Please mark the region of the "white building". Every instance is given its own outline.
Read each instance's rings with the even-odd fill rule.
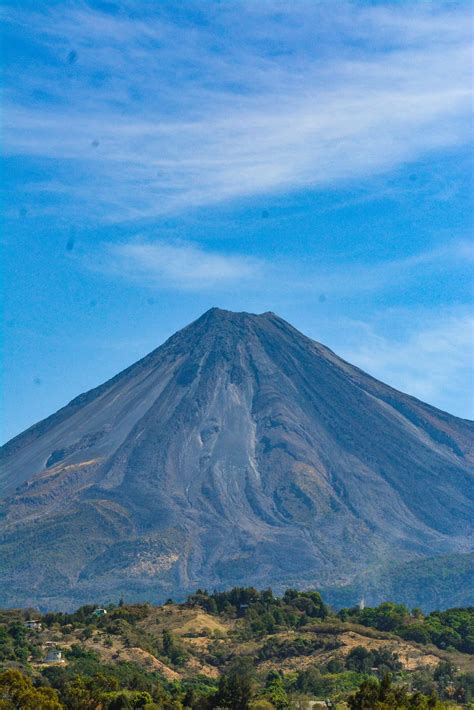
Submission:
[[[47,652],[46,656],[43,662],[46,663],[64,663],[65,661],[63,657],[62,651],[60,649],[50,648]]]
[[[42,625],[40,621],[38,620],[28,620],[24,622],[26,627],[31,630],[35,630],[39,631],[42,629]]]

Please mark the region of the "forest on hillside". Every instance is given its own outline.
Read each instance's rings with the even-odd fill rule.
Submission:
[[[223,707],[232,710],[308,710],[319,707],[359,710],[420,709],[457,707],[474,708],[474,608],[461,608],[427,614],[390,601],[371,608],[344,608],[337,612],[327,606],[318,592],[287,590],[280,598],[268,590],[237,588],[228,591],[208,593],[200,589],[180,605],[170,600],[164,605],[118,603],[102,608],[90,604],[72,613],[38,613],[33,609],[0,611],[0,708],[99,710],[146,708],[150,710],[216,710]]]

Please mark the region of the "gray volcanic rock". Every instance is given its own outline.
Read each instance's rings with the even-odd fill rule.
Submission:
[[[337,357],[331,350],[304,336],[272,312],[258,315],[212,309],[142,360],[10,441],[1,450],[0,490],[3,500],[0,533],[0,603],[67,607],[95,599],[137,598],[162,599],[204,586],[255,585],[344,587],[368,572],[379,573],[390,563],[469,553],[473,548],[473,424],[445,413],[385,385]]]

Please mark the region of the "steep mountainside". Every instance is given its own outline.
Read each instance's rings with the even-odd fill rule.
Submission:
[[[422,557],[461,555],[472,551],[474,509],[472,423],[449,415],[382,384],[303,335],[274,314],[253,315],[212,309],[142,360],[103,385],[87,393],[6,444],[1,454],[0,491],[4,498],[1,527],[1,604],[35,603],[69,607],[87,599],[114,598],[123,591],[138,598],[160,599],[202,586],[228,586],[234,584],[273,585],[277,590],[290,584],[342,586],[358,580],[353,594],[363,592],[365,571],[377,577],[390,561],[400,564]]]

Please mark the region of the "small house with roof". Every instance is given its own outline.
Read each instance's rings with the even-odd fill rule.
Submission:
[[[63,657],[63,653],[61,649],[50,647],[47,651],[43,663],[58,663],[60,664],[65,663],[65,659]]]
[[[42,621],[30,619],[32,620],[26,620],[23,624],[30,630],[40,631],[42,629],[42,625],[41,622]]]

